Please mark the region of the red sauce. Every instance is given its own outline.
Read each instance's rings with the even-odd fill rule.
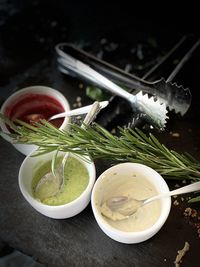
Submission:
[[[53,97],[41,94],[33,93],[28,93],[22,96],[21,96],[10,104],[5,110],[5,115],[14,122],[17,119],[30,123],[35,122],[33,121],[39,122],[40,119],[44,119],[48,120],[50,117],[54,115],[65,111],[62,105],[54,98]],[[51,121],[52,124],[59,128],[62,124],[63,123],[63,119],[56,119]]]

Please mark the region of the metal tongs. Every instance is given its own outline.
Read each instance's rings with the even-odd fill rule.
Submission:
[[[150,124],[162,130],[165,128],[167,116],[167,106],[171,110],[175,110],[175,112],[184,115],[187,111],[191,103],[191,94],[189,89],[184,89],[183,86],[179,86],[175,83],[172,83],[172,80],[189,58],[193,52],[199,45],[200,41],[195,43],[195,44],[182,59],[166,80],[162,78],[154,82],[150,82],[144,79],[150,74],[148,73],[141,79],[118,68],[89,54],[82,50],[77,48],[70,44],[57,44],[56,49],[58,56],[59,70],[64,73],[77,76],[87,80],[100,87],[109,91],[114,94],[124,98],[130,102],[134,110],[143,114],[146,121]],[[115,83],[123,84],[133,89],[133,94],[126,91]],[[184,41],[183,37],[178,44],[165,56],[165,59]],[[161,62],[152,68],[150,72],[155,70]]]

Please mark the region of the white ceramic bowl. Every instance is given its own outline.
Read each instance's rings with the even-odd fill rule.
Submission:
[[[76,215],[86,208],[90,201],[91,197],[91,193],[93,186],[95,182],[96,174],[95,166],[93,162],[85,161],[79,157],[73,156],[82,162],[88,171],[89,177],[89,182],[87,186],[80,196],[71,202],[63,205],[53,206],[47,205],[40,202],[33,197],[32,188],[32,180],[37,169],[46,162],[52,160],[52,152],[44,155],[33,157],[34,152],[33,152],[26,157],[21,166],[19,172],[18,180],[20,189],[24,197],[35,210],[46,216],[57,219],[62,219],[71,217]]]
[[[100,207],[102,204],[103,199],[105,195],[105,191],[108,191],[111,183],[116,183],[123,179],[123,176],[128,175],[131,173],[135,173],[146,179],[151,183],[158,193],[169,192],[169,189],[165,181],[156,171],[151,168],[141,164],[133,163],[123,163],[114,166],[108,169],[100,175],[96,182],[92,192],[91,202],[94,215],[97,222],[100,227],[106,235],[115,240],[119,242],[129,244],[142,242],[150,238],[158,232],[161,228],[165,222],[168,217],[170,211],[171,205],[171,198],[169,197],[162,198],[160,201],[160,212],[158,218],[153,225],[146,229],[139,231],[128,232],[117,229],[110,224],[108,220],[101,214]],[[110,177],[117,172],[116,179],[113,175],[113,178],[107,178]]]
[[[3,104],[1,108],[0,112],[5,115],[6,108],[10,106],[11,105],[23,96],[30,93],[40,94],[50,96],[57,100],[62,106],[64,110],[65,111],[69,111],[70,107],[68,102],[64,95],[62,94],[58,91],[52,88],[44,86],[31,86],[22,89],[12,94]],[[7,135],[2,133],[2,137],[13,144],[14,147],[19,151],[25,155],[27,155],[31,152],[37,149],[37,146],[33,145],[23,144],[19,144],[13,143],[13,140]],[[9,133],[9,130],[4,122],[0,120],[0,126],[3,132],[5,133]],[[60,128],[61,129],[66,129],[69,119],[70,118],[66,117],[63,122]]]

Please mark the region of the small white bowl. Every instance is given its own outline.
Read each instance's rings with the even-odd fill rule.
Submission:
[[[44,86],[31,86],[22,89],[14,93],[10,96],[7,99],[3,104],[1,108],[0,113],[7,115],[5,114],[7,107],[8,107],[12,105],[12,103],[16,103],[22,97],[30,93],[44,95],[50,96],[57,100],[61,105],[63,107],[64,111],[69,111],[70,107],[68,102],[64,95],[62,94],[58,91],[52,88]],[[23,154],[27,155],[38,148],[34,145],[24,144],[19,144],[13,143],[13,139],[6,135],[11,132],[9,130],[4,122],[0,120],[0,126],[3,132],[2,137],[6,140],[12,143],[15,148]],[[63,122],[60,128],[61,129],[66,129],[69,119],[70,118],[66,117]]]
[[[87,161],[83,160],[80,156],[78,157],[75,155],[69,154],[82,162],[86,168],[88,172],[89,176],[89,182],[87,186],[80,196],[74,200],[68,203],[63,205],[53,206],[47,205],[40,202],[34,198],[32,190],[32,182],[35,172],[46,162],[51,160],[53,153],[50,153],[39,156],[33,156],[34,152],[33,152],[25,158],[20,168],[18,178],[19,185],[21,192],[25,198],[33,208],[42,214],[48,217],[56,219],[62,219],[69,218],[76,215],[86,208],[90,201],[91,197],[91,193],[96,177],[96,172],[94,163],[91,161]],[[65,154],[60,151],[59,155]]]
[[[110,221],[104,217],[101,213],[100,207],[105,200],[106,194],[113,194],[112,197],[116,194],[112,191],[113,185],[117,186],[115,190],[121,186],[123,187],[123,181],[124,177],[133,174],[133,173],[139,176],[141,176],[140,179],[148,180],[149,183],[153,185],[158,194],[163,193],[169,192],[169,189],[164,179],[153,169],[142,164],[132,163],[123,163],[114,166],[108,169],[100,175],[95,184],[93,188],[92,193],[91,202],[94,215],[97,222],[100,227],[106,235],[115,240],[119,242],[124,243],[130,244],[142,242],[150,238],[158,232],[161,228],[167,219],[171,208],[171,197],[165,197],[157,201],[160,206],[160,212],[158,213],[158,217],[152,225],[147,228],[137,231],[132,231],[118,230],[115,226],[111,225]],[[123,220],[124,224],[128,220]]]

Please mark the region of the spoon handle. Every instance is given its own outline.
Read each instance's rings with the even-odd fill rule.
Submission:
[[[89,105],[87,106],[86,106],[75,109],[65,112],[54,115],[48,119],[49,121],[55,119],[64,117],[69,116],[69,117],[72,116],[80,115],[85,114],[89,112],[92,106],[93,105]],[[103,102],[99,102],[100,106],[101,109],[105,108],[108,104],[110,102],[106,101],[101,101]]]
[[[144,201],[144,204],[146,204],[157,199],[161,199],[160,198],[169,196],[183,194],[196,191],[200,190],[200,182],[196,182],[191,184],[169,192],[157,195]]]

